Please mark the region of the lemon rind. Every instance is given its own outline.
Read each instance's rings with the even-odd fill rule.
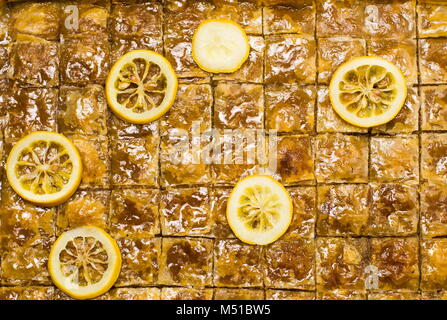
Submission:
[[[387,123],[393,120],[401,110],[405,103],[407,95],[407,90],[406,79],[402,72],[399,68],[389,61],[383,58],[375,56],[360,56],[346,62],[339,66],[332,76],[329,86],[329,96],[331,104],[334,110],[342,119],[350,124],[358,127],[367,128],[379,126]],[[355,117],[346,117],[342,111],[340,110],[335,95],[340,91],[336,90],[331,90],[331,88],[334,88],[335,82],[339,78],[339,74],[348,66],[360,60],[371,60],[370,65],[374,65],[373,60],[380,61],[384,64],[393,68],[395,72],[399,75],[400,79],[396,79],[396,81],[400,82],[403,92],[402,96],[403,96],[402,102],[399,107],[395,108],[395,112],[389,115],[385,120],[381,121],[377,121],[370,124],[365,124],[354,121]],[[373,118],[364,118],[367,119],[375,119]],[[335,91],[334,93],[330,91]]]
[[[109,106],[117,117],[125,121],[135,124],[146,124],[155,121],[167,113],[175,101],[177,95],[178,85],[178,79],[174,69],[168,60],[160,54],[151,50],[140,49],[129,52],[120,57],[111,68],[106,81],[106,98]],[[118,67],[122,62],[130,57],[130,56],[140,54],[148,54],[161,60],[169,71],[169,74],[172,78],[172,86],[171,93],[168,100],[161,102],[165,104],[156,114],[145,117],[132,117],[128,115],[132,113],[118,107],[119,103],[113,98],[115,92],[113,86],[112,76],[118,73],[120,69]],[[161,107],[158,105],[157,109]]]
[[[222,18],[220,19],[208,19],[201,22],[194,33],[192,41],[192,55],[193,59],[199,68],[207,72],[216,74],[221,73],[233,73],[239,70],[247,60],[249,56],[250,52],[250,48],[249,39],[244,29],[237,23],[231,20]],[[241,61],[235,68],[229,69],[212,69],[205,66],[197,59],[197,55],[195,52],[195,48],[194,44],[196,40],[197,32],[199,29],[210,22],[214,22],[227,23],[231,24],[239,29],[243,35],[246,41],[247,48],[246,53],[244,57]]]
[[[54,266],[56,262],[55,259],[57,254],[56,250],[58,249],[59,244],[67,233],[66,231],[61,235],[58,238],[54,243],[50,251],[48,262],[48,267],[49,273],[54,284],[62,291],[66,294],[73,298],[81,300],[92,299],[97,297],[109,291],[110,289],[115,283],[119,277],[122,265],[122,259],[120,250],[118,245],[114,239],[106,232],[102,229],[98,227],[92,226],[84,226],[68,231],[69,232],[73,232],[79,229],[87,229],[94,230],[100,234],[106,239],[108,240],[112,247],[115,254],[115,265],[113,270],[109,279],[103,287],[99,290],[86,294],[79,294],[66,288],[59,280],[55,275]]]
[[[227,221],[231,229],[238,239],[245,243],[252,245],[267,245],[272,243],[276,241],[284,235],[287,231],[292,221],[293,215],[293,202],[288,192],[284,186],[272,177],[268,175],[254,174],[256,175],[251,175],[240,180],[235,186],[231,192],[228,199],[226,211],[226,215]],[[244,237],[238,232],[238,228],[232,223],[232,219],[230,217],[230,212],[231,208],[230,204],[231,200],[235,193],[238,189],[237,188],[240,184],[245,182],[248,180],[254,178],[266,178],[272,181],[275,186],[279,187],[284,193],[284,195],[287,195],[289,211],[289,214],[287,218],[287,223],[285,223],[285,227],[274,237],[267,242],[257,242],[248,240]]]
[[[81,182],[83,169],[82,160],[79,152],[73,142],[63,135],[55,132],[45,131],[35,131],[20,139],[12,148],[8,156],[6,164],[6,172],[8,181],[10,185],[17,194],[24,199],[31,202],[42,206],[49,207],[58,205],[66,201],[75,193]],[[70,146],[72,154],[69,156],[73,156],[72,160],[74,164],[74,170],[76,166],[79,173],[71,183],[71,187],[58,197],[54,196],[58,194],[62,192],[62,191],[50,195],[40,196],[22,189],[17,182],[14,172],[15,155],[24,147],[26,147],[25,143],[33,137],[33,136],[44,135],[58,137],[54,140],[61,140]],[[51,198],[47,200],[44,198]]]

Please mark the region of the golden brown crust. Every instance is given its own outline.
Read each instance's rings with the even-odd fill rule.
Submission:
[[[318,196],[317,213],[318,218],[317,227],[317,235],[324,236],[357,235],[355,236],[363,235],[367,226],[369,213],[368,208],[369,201],[368,186],[363,184],[341,184],[335,185],[318,186],[317,191]]]
[[[265,91],[266,119],[266,128],[270,130],[277,130],[278,132],[297,133],[313,133],[314,129],[314,110],[316,95],[316,90],[314,86],[299,86],[294,85],[290,86],[268,86]]]
[[[378,268],[378,276],[379,278],[378,289],[385,290],[412,291],[416,291],[419,287],[418,245],[418,238],[391,238],[389,239],[372,239],[371,248],[371,263]]]
[[[435,239],[431,240],[422,241],[421,246],[421,254],[422,260],[421,271],[422,275],[421,284],[421,289],[424,291],[437,291],[441,289],[445,289],[447,286],[447,262],[445,253],[447,249],[447,239]]]
[[[266,272],[265,285],[269,288],[277,288],[311,290],[315,289],[315,281],[314,277],[315,269],[315,252],[314,239],[310,240],[295,240],[279,241],[267,247],[265,251],[266,261]]]
[[[316,243],[317,251],[316,259],[317,263],[317,292],[321,292],[327,295],[337,294],[337,290],[343,290],[339,293],[343,296],[355,294],[356,290],[365,291],[365,267],[369,265],[369,251],[367,239],[363,238],[354,239],[332,238],[319,238]]]
[[[161,228],[163,236],[206,236],[210,234],[211,228],[214,224],[214,217],[210,214],[211,208],[209,189],[204,187],[199,188],[170,189],[161,192],[160,212]]]
[[[324,134],[317,136],[315,145],[316,151],[316,164],[315,173],[318,182],[368,182],[368,138],[365,136],[356,136],[337,134]]]
[[[235,287],[259,287],[263,286],[263,277],[265,266],[262,257],[263,247],[244,244],[238,240],[216,240],[214,248],[214,286]]]
[[[370,179],[375,182],[406,182],[410,184],[417,184],[419,180],[419,175],[418,164],[419,160],[418,149],[419,142],[417,136],[411,136],[399,137],[371,137],[371,158]]]
[[[160,276],[159,283],[166,285],[176,285],[191,286],[201,288],[212,285],[212,273],[213,241],[209,239],[199,238],[163,238],[162,253],[160,263]]]

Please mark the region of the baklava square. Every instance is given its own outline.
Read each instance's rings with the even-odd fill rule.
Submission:
[[[363,1],[359,0],[342,1],[340,0],[317,0],[317,33],[318,37],[325,37],[348,36],[356,38],[362,37],[363,33],[363,23],[365,6]]]
[[[368,296],[368,300],[421,300],[421,296],[419,293],[415,292],[391,292],[383,291],[385,292],[369,293]]]
[[[351,235],[358,236],[363,235],[368,222],[368,217],[369,213],[368,206],[368,199],[369,193],[368,186],[364,184],[339,184],[335,185],[328,185],[318,186],[317,191],[317,234],[320,236],[344,236]]]
[[[228,287],[260,287],[264,286],[265,262],[263,257],[264,253],[263,247],[259,246],[245,244],[237,240],[216,240],[214,248],[214,285]]]
[[[69,87],[60,88],[58,116],[58,131],[64,134],[73,134],[96,135],[105,136],[107,133],[107,121],[108,109],[103,87],[96,85],[90,85],[83,88]]]
[[[179,78],[196,77],[207,77],[208,73],[204,71],[197,65],[192,56],[192,36],[187,36],[179,34],[173,34],[165,33],[164,38],[164,47],[165,55],[166,59],[170,62],[176,74]]]
[[[25,34],[40,37],[49,40],[56,40],[59,38],[61,21],[62,14],[60,4],[56,2],[48,2],[38,3],[27,2],[23,3],[12,5],[10,23],[10,30],[14,38],[19,34]]]
[[[160,198],[158,190],[148,189],[126,189],[122,190],[112,190],[110,210],[110,218],[109,222],[111,234],[117,237],[130,237],[134,238],[149,237],[156,235],[160,233],[159,218],[159,204]]]
[[[204,162],[200,155],[200,153],[195,150],[205,146],[205,142],[197,136],[190,141],[188,136],[177,136],[175,135],[162,137],[161,141],[160,154],[161,180],[160,184],[165,187],[172,186],[196,184],[202,185],[211,182],[211,176],[210,165]]]
[[[359,39],[353,39],[321,38],[318,42],[318,83],[328,84],[335,70],[344,63],[356,57],[362,56],[366,56],[366,45],[365,40]]]
[[[213,188],[211,192],[211,213],[214,218],[214,226],[212,226],[213,232],[213,237],[220,239],[224,239],[235,238],[234,234],[228,223],[226,215],[226,211],[227,203],[229,197],[232,190],[231,188]]]
[[[143,286],[154,285],[158,283],[160,268],[161,244],[161,239],[152,237],[148,238],[143,237],[141,238],[121,238],[117,239],[118,246],[120,247],[122,258],[122,266],[120,275],[115,285],[119,287],[128,286]]]
[[[310,184],[314,183],[315,178],[314,173],[314,156],[312,148],[312,137],[305,135],[298,135],[294,136],[281,136],[276,139],[278,139],[276,149],[277,154],[276,159],[276,172],[280,179],[285,184],[305,183]]]
[[[150,3],[136,4],[127,4],[129,3],[118,4],[113,7],[110,17],[109,24],[109,30],[113,36],[122,37],[139,37],[143,36],[162,37],[162,18],[163,12],[162,7],[159,3],[149,2]]]
[[[376,39],[391,38],[403,39],[408,38],[415,38],[416,25],[415,24],[416,15],[415,14],[416,0],[383,1],[384,0],[369,0],[364,12],[364,24],[365,36]]]
[[[161,290],[161,300],[212,300],[213,296],[213,289],[208,288],[208,289],[185,288],[177,287],[163,287]]]
[[[315,300],[315,292],[304,291],[286,290],[276,290],[268,289],[270,290],[266,290],[266,300]]]
[[[97,137],[93,138],[85,135],[74,135],[69,138],[77,148],[81,156],[83,165],[82,178],[80,188],[107,188],[110,184],[110,161],[108,149],[108,139],[105,137]]]
[[[418,238],[409,237],[411,238],[373,238],[371,241],[371,264],[377,268],[378,282],[378,288],[371,288],[373,289],[386,290],[391,291],[395,290],[400,291],[417,291],[419,287],[419,243]]]
[[[430,37],[440,37],[447,36],[447,6],[440,3],[419,3],[417,7],[418,19],[418,31],[419,37],[423,38]]]
[[[447,248],[447,239],[440,238],[430,240],[422,241],[421,246],[421,255],[422,259],[421,272],[422,276],[421,283],[421,289],[424,291],[435,291],[447,289],[447,254],[446,256]]]
[[[431,237],[447,236],[447,187],[444,183],[428,182],[421,185],[420,198],[421,196],[421,229],[424,236]]]
[[[164,13],[164,33],[170,35],[174,38],[178,37],[182,35],[185,36],[192,37],[196,29],[200,23],[208,18],[215,7],[211,1],[200,0],[198,1],[189,1],[165,0],[163,5]]]
[[[340,117],[334,110],[330,101],[328,87],[324,86],[319,86],[317,94],[317,132],[321,133],[324,132],[331,132],[354,133],[368,133],[368,128],[363,128],[352,125],[347,122]]]
[[[262,4],[265,6],[276,6],[276,5],[280,6],[284,6],[295,7],[299,8],[303,6],[308,6],[313,5],[315,1],[313,0],[298,0],[300,1],[294,0],[261,0]],[[253,0],[256,1],[258,0]]]
[[[421,114],[422,118],[422,130],[447,130],[447,86],[443,86],[427,87],[421,87],[422,110]]]
[[[395,118],[385,124],[375,127],[373,127],[372,132],[375,133],[379,132],[384,133],[412,133],[418,130],[419,122],[420,99],[417,88],[413,87],[407,87],[407,97],[405,102],[401,109]]]
[[[109,12],[107,8],[91,2],[81,3],[77,2],[67,2],[62,5],[62,14],[61,33],[65,39],[74,38],[83,34],[88,34],[103,33],[107,32],[107,25],[109,17]],[[75,20],[76,14],[77,16],[77,20]]]
[[[286,189],[292,199],[293,205],[293,215],[291,223],[288,229],[281,239],[286,240],[294,240],[304,238],[313,239],[315,235],[316,209],[317,206],[316,201],[316,192],[315,187],[292,187]]]
[[[193,188],[171,189],[163,190],[161,194],[160,205],[160,212],[161,228],[163,236],[205,236],[209,234],[214,223],[214,219],[211,213],[211,202],[208,188],[202,187],[197,188]]]
[[[5,251],[14,248],[27,248],[33,247],[49,250],[55,236],[56,230],[54,223],[56,212],[55,208],[46,208],[35,205],[21,198],[8,184],[4,184],[1,193],[1,206],[2,210],[0,214],[0,251]],[[30,248],[29,252],[33,251]]]
[[[264,64],[264,60],[265,42],[263,37],[257,36],[249,36],[250,53],[247,59],[241,67],[236,71],[232,73],[221,74],[217,74],[213,75],[213,80],[230,80],[243,82],[258,83],[263,83]]]
[[[447,38],[435,38],[433,39],[423,39],[419,41],[420,71],[422,84],[432,83],[434,84],[447,82]]]
[[[26,287],[0,287],[0,300],[18,300],[16,301],[23,300],[52,300],[54,293],[54,288],[50,287],[42,286],[43,287],[35,286],[28,286]]]
[[[265,137],[261,137],[261,141],[256,140],[260,135],[256,136],[254,129],[241,131],[236,130],[232,133],[217,136],[215,141],[219,141],[216,144],[218,152],[220,152],[220,157],[213,158],[212,171],[212,181],[214,185],[234,186],[237,181],[249,175],[265,173],[267,164],[270,160],[270,172],[266,172],[269,174],[274,174],[276,170],[276,160],[265,157],[267,156],[265,145]],[[255,140],[250,140],[253,136]]]
[[[163,37],[143,36],[139,37],[112,37],[111,50],[111,55],[110,62],[112,66],[120,57],[129,52],[135,50],[143,49],[144,50],[151,50],[163,55]]]
[[[158,151],[159,137],[150,137],[142,138],[121,139],[113,141],[111,145],[111,181],[114,186],[158,186],[158,164],[159,156]]]
[[[347,290],[350,294],[354,294],[358,291],[365,291],[365,277],[366,279],[365,269],[369,264],[369,256],[368,239],[364,238],[318,238],[317,243],[316,258],[317,292],[327,295],[332,294],[337,295],[338,290]]]
[[[159,121],[154,121],[147,124],[136,124],[130,123],[121,119],[111,112],[107,123],[108,127],[108,132],[110,136],[116,139],[121,138],[134,138],[150,136],[158,136],[159,128]]]
[[[243,84],[232,82],[219,82],[214,89],[215,102],[214,103],[214,127],[220,129],[238,129],[263,128],[264,108],[264,93],[262,85],[258,84]]]
[[[213,94],[211,86],[208,84],[180,84],[178,88],[176,100],[169,110],[161,119],[160,128],[160,135],[170,135],[179,130],[184,130],[189,133],[192,133],[194,129],[200,133],[211,128],[211,119],[213,100]]]
[[[214,300],[265,300],[265,295],[264,290],[250,289],[228,288],[216,288],[214,295]]]
[[[315,5],[305,5],[297,7],[280,5],[276,6],[264,7],[263,12],[263,16],[264,34],[268,35],[282,33],[291,33],[304,34],[313,37],[315,28]]]
[[[426,180],[433,181],[447,182],[447,137],[447,133],[425,133],[421,135],[421,178]]]
[[[334,289],[336,290],[326,291],[317,291],[317,300],[365,300],[367,299],[367,295],[365,290],[354,290]]]
[[[316,137],[315,145],[316,153],[316,165],[315,174],[318,182],[349,182],[353,183],[368,182],[368,137],[364,136],[357,136],[335,133],[337,134],[321,134]]]
[[[294,83],[305,84],[310,84],[315,83],[316,77],[316,46],[315,41],[302,36],[294,35],[274,35],[266,37],[265,80],[265,84],[290,84]]]
[[[98,299],[100,300],[156,300],[160,300],[160,288],[113,288],[105,294]]]
[[[52,284],[48,270],[48,257],[50,253],[51,242],[48,246],[34,245],[25,246],[10,248],[3,250],[1,262],[1,266],[2,282],[9,285],[19,285],[24,286],[32,284],[35,285],[50,285]]]
[[[267,158],[268,154],[266,146],[266,137],[260,134],[260,130],[249,129],[247,130],[224,130],[224,134],[214,138],[217,143],[217,151],[220,152],[220,157],[213,158],[212,172],[213,176],[213,185],[219,185],[232,186],[241,179],[249,175],[256,174],[275,174],[277,160],[273,158]],[[278,144],[274,138],[269,139],[269,146]],[[266,164],[269,164],[270,171],[269,171]]]
[[[417,83],[418,79],[417,60],[417,49],[416,40],[406,39],[408,40],[385,39],[387,40],[377,40],[368,42],[368,55],[381,57],[389,61],[398,67],[402,72],[408,84],[412,84]]]
[[[268,130],[276,130],[281,133],[285,132],[308,133],[313,133],[315,118],[314,112],[316,97],[316,90],[315,86],[301,86],[294,85],[290,86],[270,86],[266,87],[265,92],[266,118],[266,126]]]
[[[21,88],[15,89],[6,110],[8,115],[7,122],[4,133],[6,140],[17,140],[32,132],[41,130],[44,131],[56,131],[56,113],[58,102],[58,89],[34,88]]]
[[[389,184],[371,184],[369,197],[370,201],[368,226],[366,233],[371,236],[405,236],[412,235],[417,233],[419,216],[418,215],[419,210],[418,195],[417,187],[408,185],[391,183]]]
[[[417,184],[419,180],[419,145],[418,138],[414,136],[375,137],[371,137],[370,146],[371,153],[370,180],[376,182],[405,182],[411,184]]]
[[[315,290],[315,250],[314,239],[308,240],[298,240],[278,241],[265,248],[266,264],[265,286],[269,288]]]
[[[80,86],[96,83],[100,84],[104,83],[108,74],[110,65],[110,45],[106,34],[95,34],[93,35],[87,35],[74,39],[66,40],[61,43],[61,59],[60,63],[61,77],[62,84]]]
[[[421,230],[423,235],[429,237],[447,236],[447,186],[443,183],[429,182],[421,185],[420,193],[421,213]]]
[[[211,0],[215,7],[208,18],[231,20],[239,24],[244,29],[247,34],[262,34],[263,28],[263,17],[262,8],[258,2],[250,0]]]
[[[12,48],[11,59],[10,78],[16,81],[23,86],[36,87],[54,87],[59,85],[59,47],[57,42],[48,41],[41,39],[21,36],[19,40],[13,44]]]
[[[447,300],[447,292],[443,290],[444,291],[436,291],[422,292],[422,300]]]
[[[87,225],[95,226],[108,230],[108,224],[110,192],[105,190],[96,191],[82,191],[78,190],[70,199],[59,207],[57,220],[56,221],[59,233]]]
[[[201,288],[212,285],[213,244],[213,240],[202,238],[163,238],[162,249],[163,247],[160,266],[160,276],[159,283],[165,285],[185,285],[197,288]]]

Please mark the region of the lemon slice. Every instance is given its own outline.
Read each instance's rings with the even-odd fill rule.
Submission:
[[[200,68],[208,72],[217,73],[232,73],[239,69],[249,56],[250,47],[246,33],[238,24],[230,20],[220,19],[211,19],[201,23],[195,32],[192,43],[192,54],[195,61]]]
[[[126,121],[137,124],[144,124],[155,120],[159,118],[167,112],[174,102],[177,93],[178,83],[177,77],[171,65],[164,57],[157,53],[149,50],[135,50],[127,53],[120,58],[113,66],[108,76],[106,84],[106,93],[108,104],[117,116]]]
[[[58,133],[42,131],[38,131],[28,135],[17,142],[12,149],[8,157],[6,167],[8,181],[13,189],[23,198],[34,203],[46,206],[53,206],[61,203],[67,200],[76,190],[80,183],[82,174],[82,162],[78,151],[71,141],[64,136]]]
[[[50,254],[48,264],[50,276],[57,287],[70,296],[77,299],[87,299],[94,298],[108,291],[116,281],[120,273],[122,260],[120,250],[115,240],[101,228],[90,226],[84,226],[63,233],[56,241],[53,245]]]
[[[390,62],[382,58],[370,56],[371,57],[360,57],[349,61],[339,67],[335,72],[331,80],[329,90],[330,99],[333,107],[340,117],[351,124],[361,127],[371,127],[380,125],[391,121],[399,112],[404,104],[407,94],[406,80],[400,69]]]
[[[287,230],[292,220],[293,206],[290,196],[286,189],[278,182],[269,176],[261,175],[253,175],[239,181],[231,193],[227,205],[227,219],[230,226],[234,233],[241,241],[251,244],[266,245],[275,241],[283,235]]]

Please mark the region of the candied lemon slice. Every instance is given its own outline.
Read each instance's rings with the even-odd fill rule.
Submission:
[[[13,189],[23,198],[34,203],[46,206],[51,206],[59,204],[67,200],[76,190],[80,183],[82,174],[82,163],[79,152],[72,142],[64,136],[58,133],[42,131],[38,131],[28,135],[17,142],[12,149],[8,157],[6,167],[8,181]]]
[[[117,116],[126,121],[137,124],[141,124],[148,123],[157,119],[167,112],[175,101],[178,85],[177,77],[171,65],[164,57],[157,53],[149,50],[135,50],[127,53],[120,58],[113,66],[108,76],[106,84],[106,93],[108,104]]]
[[[63,233],[56,241],[51,249],[48,264],[50,276],[57,287],[70,296],[77,299],[87,299],[94,298],[108,291],[116,281],[120,273],[122,261],[120,250],[115,240],[101,228],[90,226],[80,227]]]
[[[220,19],[211,19],[201,23],[195,32],[192,43],[192,54],[195,61],[200,68],[208,72],[217,73],[232,73],[239,69],[249,56],[250,47],[246,33],[238,24],[230,20]]]
[[[340,117],[351,124],[361,127],[371,127],[380,125],[391,121],[399,112],[404,104],[407,94],[407,88],[405,78],[400,69],[390,62],[382,58],[370,56],[368,57],[359,57],[351,60],[340,66],[335,72],[330,82],[329,93],[331,102],[334,109]]]
[[[283,185],[271,177],[264,175],[253,175],[239,181],[232,191],[228,200],[226,213],[228,222],[235,235],[243,242],[251,244],[265,245],[274,242],[286,232],[292,220],[293,208],[291,197]]]

